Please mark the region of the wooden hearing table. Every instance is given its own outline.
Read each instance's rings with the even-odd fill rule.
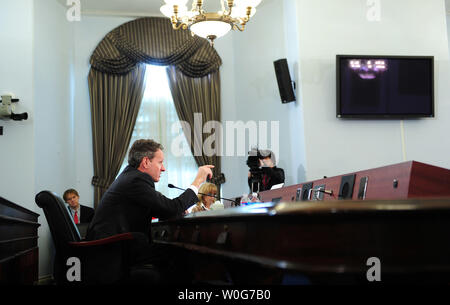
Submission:
[[[180,219],[152,223],[152,238],[155,243],[164,244],[185,254],[188,258],[195,282],[215,282],[239,284],[277,284],[286,283],[287,279],[304,280],[309,283],[367,283],[367,272],[371,267],[369,258],[376,258],[380,262],[383,281],[397,283],[412,282],[450,283],[450,198],[416,199],[398,200],[348,200],[264,203],[215,211],[209,211],[192,214]]]

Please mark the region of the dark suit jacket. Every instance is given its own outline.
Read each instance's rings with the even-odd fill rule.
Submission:
[[[94,213],[94,209],[80,204],[80,213],[81,217],[79,222],[82,223],[88,223],[93,219]],[[69,215],[72,215],[70,206],[68,206]]]
[[[261,191],[270,190],[272,186],[277,184],[284,183],[285,179],[284,169],[276,167],[269,168],[271,167],[262,167],[261,170],[261,179],[259,180],[260,186],[259,190]],[[253,186],[253,188],[252,192],[256,192],[259,186],[255,183]],[[251,189],[251,176],[248,180],[248,184]]]
[[[127,165],[125,169],[111,185],[102,198],[96,210],[94,217],[89,226],[86,238],[88,240],[95,240],[121,233],[130,232],[140,232],[146,235],[150,233],[151,217],[165,219],[182,215],[184,211],[197,201],[197,197],[194,191],[188,189],[175,199],[169,199],[154,189],[154,182],[149,175]]]

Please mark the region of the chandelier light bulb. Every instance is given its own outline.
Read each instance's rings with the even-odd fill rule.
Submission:
[[[247,7],[243,6],[238,6],[234,8],[233,8],[231,13],[231,17],[236,18],[243,18],[247,17]],[[256,12],[256,8],[254,7],[252,7],[250,15],[250,17],[254,17],[253,16]]]
[[[166,4],[160,7],[160,9],[161,13],[165,16],[169,18],[171,18],[171,15],[172,17],[174,11],[173,10],[173,6],[168,4]]]
[[[207,36],[214,35],[216,39],[217,38],[221,37],[228,33],[231,29],[231,25],[227,23],[220,21],[205,21],[201,22],[195,23],[190,26],[190,30],[193,32],[198,36],[205,38],[210,38]]]

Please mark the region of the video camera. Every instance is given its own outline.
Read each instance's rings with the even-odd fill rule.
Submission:
[[[261,183],[262,183],[262,177],[263,171],[260,165],[260,160],[269,157],[271,157],[271,153],[270,150],[260,150],[257,148],[252,148],[248,153],[248,158],[246,162],[246,163],[250,169],[250,179],[251,191],[255,190],[254,186],[258,187],[257,188],[258,193],[259,192]]]
[[[9,120],[11,119],[15,121],[27,120],[29,115],[25,112],[20,114],[14,113],[15,106],[11,103],[19,102],[19,99],[14,98],[13,99],[11,95],[6,94],[1,96],[0,103],[0,119],[3,120]]]
[[[269,150],[260,150],[257,148],[252,148],[248,153],[248,158],[246,163],[249,167],[251,172],[253,170],[255,171],[259,169],[260,169],[260,160],[268,157],[271,158],[271,151]]]

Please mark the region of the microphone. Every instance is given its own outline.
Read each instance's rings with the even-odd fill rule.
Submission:
[[[174,185],[169,183],[168,186],[170,188],[175,188],[180,190],[184,190],[182,191],[186,190],[175,186]]]
[[[217,199],[221,199],[233,202],[236,204],[241,204],[239,203],[238,203],[234,200],[229,199],[220,197],[213,196],[208,194],[202,193],[199,192],[198,194],[204,195],[206,196],[213,197]],[[170,188],[173,188],[185,191],[186,189],[181,188],[177,187],[172,184],[168,184],[169,189]]]

